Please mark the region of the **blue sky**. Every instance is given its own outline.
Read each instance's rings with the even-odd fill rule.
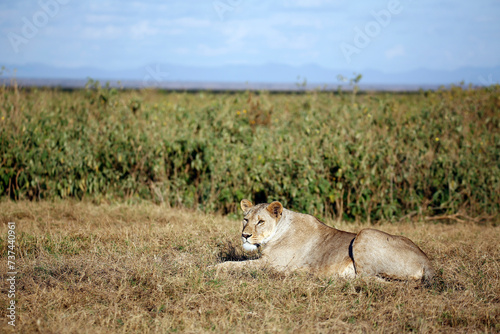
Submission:
[[[147,64],[162,63],[203,66],[212,66],[230,64],[259,64],[276,63],[292,65],[315,64],[328,68],[357,70],[372,69],[388,72],[406,71],[421,68],[451,70],[466,66],[491,67],[500,66],[500,1],[494,0],[465,1],[413,0],[370,1],[316,0],[264,1],[236,0],[181,1],[173,0],[125,1],[103,0],[98,1],[54,0],[29,1],[19,0],[5,0],[0,3],[0,65],[11,64],[41,63],[54,66],[75,67],[89,66],[112,70],[141,67]],[[382,19],[376,20],[374,13],[381,15]],[[365,38],[359,36],[361,30]]]

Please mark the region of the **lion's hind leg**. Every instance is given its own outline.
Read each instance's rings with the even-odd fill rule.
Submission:
[[[405,237],[399,236],[394,236],[378,230],[372,229],[364,229],[358,233],[352,245],[352,255],[355,265],[356,275],[367,276],[375,276],[387,279],[402,280],[430,280],[434,274],[431,263],[425,254],[412,241]]]

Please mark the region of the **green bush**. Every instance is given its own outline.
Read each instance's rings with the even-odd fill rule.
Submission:
[[[234,94],[196,93],[177,93],[148,90],[139,91],[117,90],[91,80],[84,90],[0,88],[0,196],[14,199],[91,198],[97,201],[140,198],[208,211],[235,212],[242,197],[259,202],[279,200],[288,208],[321,216],[333,216],[345,219],[392,220],[415,214],[432,216],[458,213],[475,217],[497,216],[500,206],[500,88],[465,89],[461,87],[409,94],[369,93],[355,95],[314,91],[304,94],[238,93]]]

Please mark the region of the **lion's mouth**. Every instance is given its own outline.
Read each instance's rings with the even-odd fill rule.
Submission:
[[[253,243],[246,241],[243,244],[243,249],[246,251],[257,251],[258,249],[261,245],[260,243]]]
[[[243,244],[253,245],[252,246],[260,247],[261,245],[261,243],[254,243],[247,240],[245,240],[244,239]]]

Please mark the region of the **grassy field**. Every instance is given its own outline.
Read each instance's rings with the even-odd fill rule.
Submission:
[[[368,279],[345,280],[314,277],[303,273],[284,275],[267,270],[218,273],[208,267],[225,259],[241,256],[239,236],[241,221],[218,215],[146,203],[132,204],[95,205],[87,201],[63,200],[52,202],[4,201],[0,201],[0,273],[5,278],[8,222],[16,222],[16,264],[18,272],[16,287],[17,318],[15,331],[26,333],[72,333],[227,332],[231,333],[254,332],[373,332],[386,333],[413,332],[486,333],[500,332],[500,228],[490,224],[484,225],[465,223],[447,224],[416,221],[397,224],[379,223],[375,227],[391,233],[404,235],[412,239],[429,255],[438,275],[433,285],[425,287],[403,282],[383,283]],[[0,332],[14,331],[6,322],[7,294],[2,289],[0,311]],[[350,231],[356,231],[369,225],[358,223],[339,223],[327,219],[328,224]]]
[[[0,86],[0,275],[7,279],[9,222],[16,222],[16,330],[26,333],[203,332],[439,332],[500,332],[500,130],[500,85],[473,90],[464,87],[411,93],[364,93],[311,91],[302,94],[179,92],[113,89],[90,80],[85,90],[33,89]],[[322,278],[300,273],[285,275],[267,270],[218,273],[209,267],[224,260],[241,258],[238,202],[247,197],[256,203],[280,200],[288,209],[316,215],[335,227],[354,232],[368,225],[413,239],[430,257],[438,274],[434,283],[424,287],[412,283]],[[8,290],[1,290],[0,317],[7,319]],[[1,321],[1,332],[12,330],[7,321]]]

